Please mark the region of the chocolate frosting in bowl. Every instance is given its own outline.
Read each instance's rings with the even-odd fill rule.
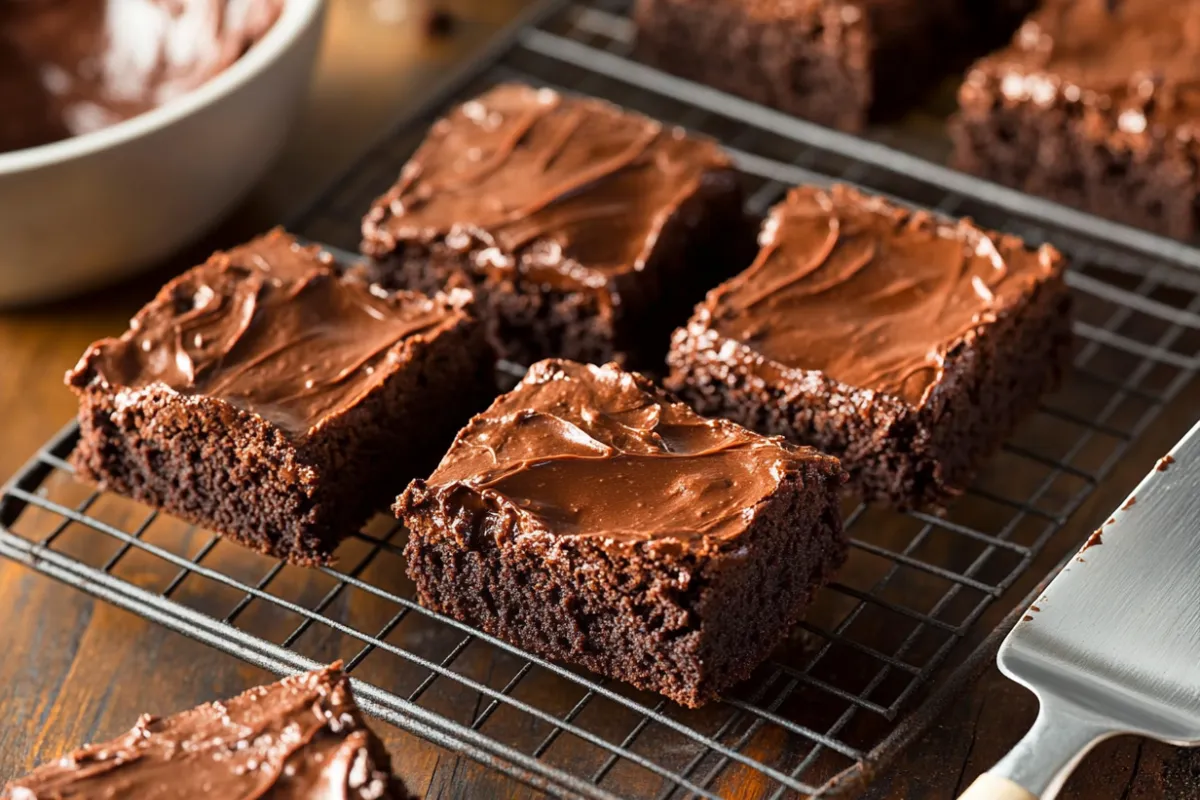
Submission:
[[[31,147],[98,130],[154,109],[198,87],[234,63],[269,30],[279,16],[285,0],[0,0],[0,143],[0,152]]]

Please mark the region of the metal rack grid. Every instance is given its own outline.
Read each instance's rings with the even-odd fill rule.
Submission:
[[[1127,487],[1109,475],[1193,379],[1200,359],[1200,251],[980,182],[881,144],[828,131],[639,65],[627,58],[632,36],[623,3],[555,3],[542,3],[469,70],[453,77],[431,103],[409,116],[292,227],[311,238],[351,249],[357,242],[358,219],[371,198],[387,187],[437,111],[500,80],[518,80],[601,96],[723,140],[744,172],[753,210],[762,211],[795,182],[849,181],[943,213],[971,213],[988,225],[1059,245],[1072,257],[1079,343],[1068,382],[1029,419],[944,517],[853,505],[845,510],[854,553],[838,581],[825,591],[793,637],[747,684],[712,706],[693,711],[575,669],[550,663],[417,605],[403,570],[403,531],[379,519],[340,547],[338,567],[303,571],[241,550],[210,533],[73,481],[67,460],[78,431],[72,424],[40,451],[0,494],[0,554],[276,672],[297,671],[341,656],[369,713],[554,794],[590,797],[719,797],[737,787],[740,796],[825,795],[853,788],[921,731],[960,682],[983,663],[1013,615],[1004,616],[1041,578],[1030,569],[1052,542],[1068,550],[1091,525],[1081,506],[1100,489],[1115,501]]]

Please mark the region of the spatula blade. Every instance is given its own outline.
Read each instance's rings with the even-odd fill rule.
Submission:
[[[1037,693],[1041,708],[1033,727],[996,766],[970,786],[960,800],[1049,800],[1055,797],[1072,769],[1095,743],[1118,733],[1136,733],[1184,746],[1200,745],[1200,423],[1158,465],[1060,573],[1004,641],[997,658],[1002,672]]]
[[[1062,571],[1005,640],[997,657],[1001,670],[1043,697],[1048,695],[1072,702],[1110,721],[1115,730],[1139,733],[1178,744],[1200,744],[1200,428],[1198,424],[1157,466]]]

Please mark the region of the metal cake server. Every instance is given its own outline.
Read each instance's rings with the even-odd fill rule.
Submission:
[[[1055,798],[1070,772],[1095,744],[1117,734],[1134,733],[1182,746],[1200,746],[1200,427],[1198,423],[1155,468],[1055,579],[1000,646],[997,663],[1004,674],[1033,691],[1040,698],[1040,713],[1030,731],[998,764],[972,784],[960,800],[1022,800]]]

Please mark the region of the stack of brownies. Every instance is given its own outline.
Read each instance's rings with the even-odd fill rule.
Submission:
[[[540,654],[580,665],[695,707],[718,696],[764,660],[847,557],[840,513],[843,483],[866,498],[903,508],[940,506],[952,499],[1023,414],[1060,380],[1071,343],[1064,261],[1054,249],[905,208],[846,188],[796,187],[757,227],[744,216],[739,177],[718,145],[605,103],[518,85],[502,85],[458,107],[434,126],[393,187],[365,214],[363,264],[345,265],[279,231],[211,259],[168,284],[119,337],[94,344],[67,378],[80,398],[81,438],[73,460],[81,476],[219,531],[246,546],[301,564],[319,564],[375,510],[390,504],[409,529],[406,563],[423,604]],[[497,397],[492,369],[498,356],[529,366],[519,386]],[[665,389],[627,367],[664,363]]]

